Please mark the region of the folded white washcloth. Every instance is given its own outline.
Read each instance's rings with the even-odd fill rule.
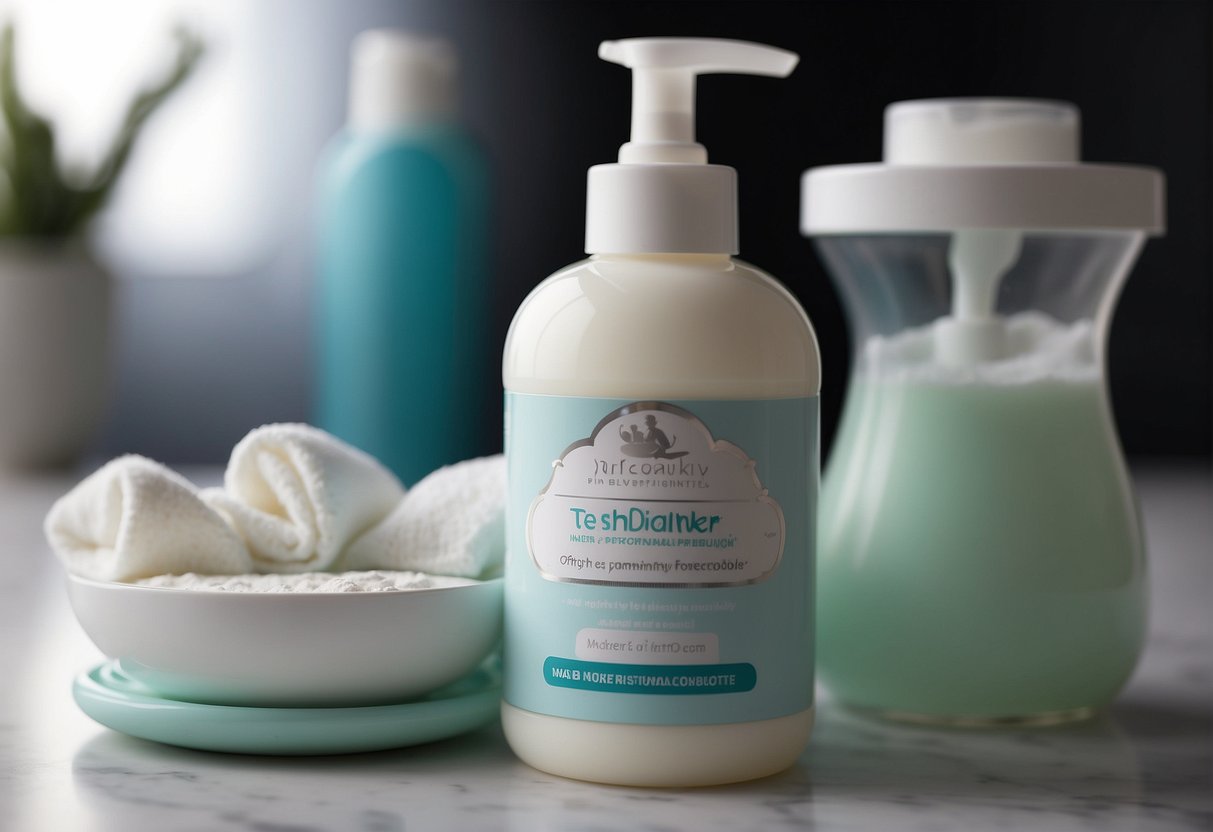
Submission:
[[[411,488],[388,518],[352,543],[341,563],[341,568],[350,570],[387,569],[484,579],[501,574],[504,557],[504,513],[506,497],[506,464],[502,454],[465,461],[434,471]]]
[[[382,520],[399,503],[404,491],[398,479],[372,457],[321,430],[302,424],[271,424],[251,432],[234,447],[225,475],[223,489],[208,489],[200,495],[213,508],[225,517],[244,541],[257,571],[269,572],[327,571],[351,541]]]
[[[191,483],[162,465],[142,457],[131,455],[114,459],[81,482],[53,505],[44,522],[46,538],[71,574],[102,581],[130,581],[165,573],[239,573],[251,570],[251,561],[244,544],[217,513],[204,503]]]

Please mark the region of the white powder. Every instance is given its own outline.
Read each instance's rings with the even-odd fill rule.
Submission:
[[[940,322],[905,330],[891,336],[873,336],[864,344],[862,373],[871,379],[939,385],[968,384],[1017,385],[1043,381],[1093,382],[1099,379],[1099,364],[1096,353],[1094,328],[1091,321],[1083,319],[1067,325],[1040,312],[1026,312],[1004,317],[1008,357],[967,366],[955,366],[943,363],[936,357],[936,336],[934,331]]]
[[[202,575],[193,573],[177,575],[161,575],[136,581],[136,585],[168,589],[216,591],[242,593],[324,593],[385,592],[407,590],[421,590],[474,584],[479,582],[466,578],[432,575],[419,572],[375,570],[334,573],[315,572],[291,574]]]

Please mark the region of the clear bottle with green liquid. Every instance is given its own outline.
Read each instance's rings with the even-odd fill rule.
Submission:
[[[886,110],[885,163],[811,169],[804,177],[802,230],[813,239],[841,294],[854,338],[852,373],[843,419],[824,473],[819,530],[819,672],[826,686],[844,703],[889,717],[946,724],[1052,723],[1081,718],[1110,702],[1129,678],[1144,642],[1146,606],[1144,544],[1137,508],[1113,422],[1106,384],[1105,341],[1117,294],[1146,235],[1163,231],[1163,176],[1150,168],[1079,164],[1077,109],[1066,103],[1015,99],[953,99],[901,102]]]

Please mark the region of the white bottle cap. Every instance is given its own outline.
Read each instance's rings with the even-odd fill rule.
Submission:
[[[944,165],[1027,163],[1074,163],[1079,161],[1079,112],[1070,103],[1021,99],[962,99],[911,100],[892,104],[885,109],[884,158],[887,164]]]
[[[795,53],[748,42],[717,39],[639,38],[602,43],[598,56],[633,69],[633,108],[631,140],[620,148],[619,163],[593,166],[589,171],[587,192],[586,253],[738,253],[736,171],[731,167],[707,164],[707,151],[694,140],[695,77],[705,73],[738,73],[785,77],[799,61]]]
[[[399,30],[375,29],[360,33],[353,43],[349,99],[349,126],[354,131],[369,131],[390,129],[406,124],[433,122],[448,119],[455,113],[457,58],[451,43],[442,39],[416,36]]]
[[[1023,230],[1138,230],[1161,234],[1164,226],[1163,174],[1146,167],[1084,164],[1079,161],[1079,111],[1069,103],[1023,99],[976,98],[911,101],[892,104],[885,111],[885,155],[884,164],[841,165],[810,169],[802,179],[802,229],[807,235],[952,231],[964,229],[1003,228]]]

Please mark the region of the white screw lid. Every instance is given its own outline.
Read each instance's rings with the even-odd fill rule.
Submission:
[[[976,98],[920,100],[894,103],[885,110],[885,163],[829,166],[807,170],[802,179],[802,231],[807,235],[949,231],[986,228],[1033,230],[1119,230],[1161,233],[1164,227],[1164,180],[1160,171],[1147,167],[1086,164],[1079,162],[1079,111],[1072,103],[1024,99]]]
[[[349,98],[349,125],[354,131],[390,129],[402,125],[445,120],[454,114],[456,107],[457,56],[451,44],[444,39],[418,36],[401,30],[375,29],[361,32],[353,43]]]

